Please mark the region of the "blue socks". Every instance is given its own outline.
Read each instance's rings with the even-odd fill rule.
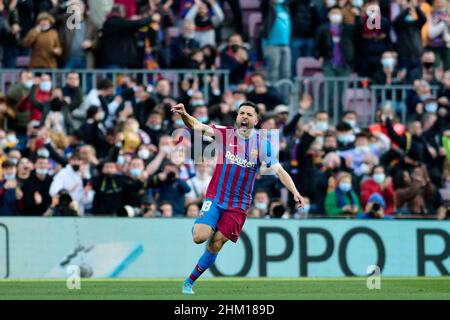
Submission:
[[[198,263],[190,275],[186,280],[188,283],[193,284],[200,275],[211,266],[213,265],[216,259],[217,255],[217,254],[209,252],[210,251],[206,250],[199,260]]]

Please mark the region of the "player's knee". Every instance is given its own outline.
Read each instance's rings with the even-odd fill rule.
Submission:
[[[194,243],[199,244],[204,243],[207,239],[208,238],[201,234],[198,234],[194,233],[193,238]]]

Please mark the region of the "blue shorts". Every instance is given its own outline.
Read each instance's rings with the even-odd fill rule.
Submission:
[[[246,212],[236,208],[229,208],[223,207],[210,199],[206,199],[198,214],[194,224],[205,224],[211,227],[214,231],[218,230],[231,241],[236,242],[238,239],[246,219]]]
[[[198,213],[196,218],[194,224],[205,224],[209,226],[215,231],[216,229],[217,224],[221,215],[221,214],[225,209],[221,207],[214,201],[210,199],[206,199],[203,203],[202,207]]]

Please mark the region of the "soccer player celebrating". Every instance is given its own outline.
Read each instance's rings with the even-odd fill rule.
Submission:
[[[263,163],[275,172],[285,187],[291,192],[298,207],[303,207],[304,200],[296,188],[290,176],[277,161],[276,156],[272,154],[271,145],[267,138],[262,132],[254,129],[258,122],[258,107],[253,103],[248,101],[241,103],[236,120],[237,128],[228,128],[212,125],[205,125],[187,113],[183,104],[178,104],[172,107],[171,111],[180,114],[186,126],[194,130],[201,130],[204,134],[215,137],[217,157],[217,164],[211,181],[208,187],[204,203],[195,221],[193,232],[193,242],[200,244],[211,238],[206,250],[190,275],[185,281],[182,288],[182,294],[194,294],[192,288],[195,281],[204,271],[214,264],[218,253],[228,239],[236,243],[246,219],[247,212],[252,200],[252,193],[255,179],[260,168]]]

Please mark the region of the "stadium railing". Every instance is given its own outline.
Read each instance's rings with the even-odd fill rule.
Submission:
[[[388,105],[400,115],[402,122],[406,121],[407,110],[405,101],[409,93],[414,89],[413,85],[402,84],[384,85],[378,85],[370,84],[370,79],[359,77],[352,75],[348,77],[325,77],[321,74],[317,75],[304,77],[298,77],[293,80],[285,79],[281,80],[273,85],[282,92],[283,96],[291,96],[290,105],[294,115],[298,107],[298,102],[304,92],[309,93],[312,97],[313,103],[312,112],[323,111],[328,113],[333,124],[336,124],[342,116],[343,112],[350,110],[355,111],[358,118],[358,122],[362,127],[366,127],[376,121],[376,113],[377,109]],[[438,86],[431,86],[432,94],[436,95]]]
[[[73,70],[69,69],[30,69],[35,73],[46,73],[50,75],[53,81],[54,87],[61,87],[65,85],[66,76],[69,72],[74,71],[80,75],[81,85],[82,91],[86,94],[91,89],[97,87],[97,82],[103,78],[110,78],[115,86],[118,82],[118,79],[122,76],[131,76],[137,79],[145,85],[154,84],[158,79],[163,78],[170,80],[172,84],[172,95],[178,98],[180,90],[180,84],[183,79],[198,79],[200,83],[207,84],[211,82],[209,77],[217,76],[220,88],[227,92],[229,88],[229,70],[218,69],[214,70],[171,69],[152,70],[134,69],[77,69]],[[0,69],[0,92],[5,92],[10,85],[18,81],[21,69]],[[208,86],[203,85],[198,88],[203,92],[205,100],[209,101],[210,92]]]

